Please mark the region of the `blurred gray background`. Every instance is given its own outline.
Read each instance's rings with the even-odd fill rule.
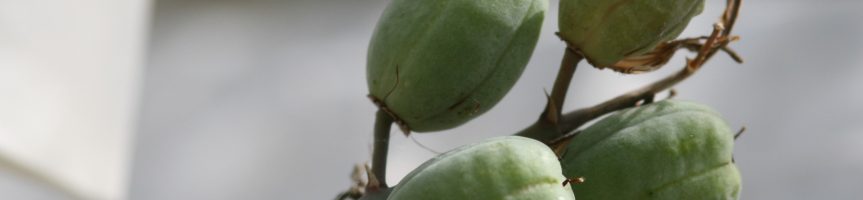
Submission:
[[[365,62],[367,44],[377,19],[388,0],[277,1],[273,0],[160,0],[155,2],[147,67],[143,75],[143,90],[129,196],[135,200],[226,199],[329,199],[349,186],[349,174],[353,165],[370,160],[371,129],[375,107],[366,99]],[[744,180],[742,199],[863,199],[863,103],[863,12],[863,1],[847,0],[821,1],[759,0],[745,2],[735,31],[743,39],[732,45],[747,61],[742,65],[735,64],[726,56],[720,54],[695,76],[676,87],[680,99],[697,101],[713,107],[723,114],[733,129],[746,125],[749,131],[736,143],[735,156]],[[443,151],[488,137],[511,134],[532,122],[544,105],[543,90],[551,87],[564,46],[553,34],[556,30],[557,1],[551,1],[542,36],[527,70],[508,96],[491,111],[466,125],[449,131],[413,135],[417,141],[437,151]],[[674,72],[682,66],[682,53],[665,68],[652,74],[631,76],[596,70],[583,63],[575,76],[565,110],[591,105]],[[397,132],[391,143],[389,182],[394,183],[416,166],[435,155]],[[724,1],[710,1],[704,13],[692,22],[683,36],[706,35],[724,7]]]

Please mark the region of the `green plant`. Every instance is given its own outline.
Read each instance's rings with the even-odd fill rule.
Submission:
[[[581,52],[590,63],[599,68],[612,67],[612,69],[623,70],[621,65],[626,65],[625,58],[636,59],[640,56],[653,50],[661,43],[673,40],[682,32],[692,18],[701,13],[705,0],[637,0],[610,1],[596,0],[561,0],[560,5],[559,19],[560,36],[571,47]]]
[[[560,165],[555,154],[544,144],[535,140],[516,136],[503,136],[474,144],[463,146],[440,155],[426,162],[402,179],[392,192],[388,199],[392,200],[453,199],[574,199],[570,188],[561,186],[561,182],[567,179],[562,174]]]
[[[378,23],[369,46],[367,76],[370,97],[397,122],[405,133],[439,131],[455,127],[487,111],[501,99],[517,81],[529,59],[537,41],[547,5],[547,0],[442,0],[434,1],[394,0],[389,4]]]
[[[572,186],[578,199],[737,199],[740,188],[740,176],[733,162],[732,155],[734,136],[718,113],[703,105],[675,100],[664,100],[651,104],[619,111],[603,119],[582,131],[578,137],[572,140],[563,156],[564,174],[568,176],[583,177],[591,181]]]
[[[733,164],[728,161],[733,141],[721,119],[703,106],[673,101],[654,102],[654,96],[690,77],[718,52],[723,50],[740,63],[739,57],[726,46],[738,37],[731,35],[741,1],[729,0],[725,12],[709,36],[674,40],[692,17],[701,12],[704,0],[635,1],[561,0],[560,37],[567,44],[559,71],[545,107],[535,123],[514,134],[528,138],[506,137],[459,148],[430,160],[415,170],[393,188],[384,181],[391,125],[395,122],[405,133],[438,131],[457,127],[491,108],[515,83],[534,48],[545,8],[545,0],[393,0],[384,12],[370,44],[367,71],[370,98],[379,108],[376,116],[372,164],[355,167],[353,188],[339,195],[338,199],[504,199],[508,195],[518,194],[515,199],[542,199],[570,192],[570,183],[578,198],[642,198],[645,192],[659,199],[701,199],[712,197],[733,199],[738,195],[740,178]],[[665,78],[593,106],[566,112],[561,109],[578,62],[586,58],[598,68],[608,67],[626,74],[656,70],[664,66],[678,49],[686,49],[697,53],[695,57],[687,60],[683,69]],[[671,115],[682,119],[664,120],[660,123],[632,124],[627,122],[627,117],[642,119],[666,118],[658,108],[687,110]],[[695,172],[714,165],[721,166],[722,170],[704,178],[687,178]],[[543,188],[527,193],[513,190],[527,184]],[[582,126],[607,114],[617,112],[581,132]],[[551,158],[551,152],[565,153],[561,164]],[[624,173],[631,165],[647,165],[652,167]],[[641,156],[633,161],[614,160],[615,156],[626,157]],[[584,17],[607,14],[604,21]],[[623,191],[614,191],[617,184],[628,185]],[[639,134],[628,134],[623,128],[639,130]],[[653,173],[664,177],[638,177]],[[601,35],[578,33],[581,29]],[[679,149],[677,153],[666,153],[667,149]],[[617,12],[602,12],[616,6]],[[578,150],[593,147],[592,153]],[[564,173],[560,174],[558,165],[563,165]],[[633,17],[645,18],[634,22]]]

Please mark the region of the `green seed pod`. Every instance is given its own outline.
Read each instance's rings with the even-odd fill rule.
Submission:
[[[586,182],[572,186],[577,198],[582,200],[601,199],[737,199],[741,185],[740,175],[732,160],[733,136],[726,124],[715,111],[705,106],[693,103],[670,100],[666,100],[631,109],[621,111],[606,118],[587,128],[571,141],[562,161],[565,175],[584,177]]]
[[[592,65],[601,68],[608,67],[627,57],[641,55],[654,49],[659,43],[675,39],[685,28],[693,17],[701,13],[703,8],[704,0],[560,0],[559,22],[560,36],[569,43],[570,47],[580,51]]]
[[[560,184],[566,179],[562,175],[560,165],[556,156],[546,145],[535,140],[516,136],[506,136],[490,139],[480,143],[463,146],[443,154],[426,162],[406,176],[395,188],[387,200],[416,200],[433,199],[462,200],[485,199],[533,199],[542,200],[553,199],[557,200],[574,199],[571,188]]]
[[[530,57],[537,41],[548,0],[394,0],[387,7],[377,25],[369,46],[367,62],[367,79],[370,95],[380,107],[386,107],[403,129],[418,132],[438,131],[456,127],[485,112],[495,105],[511,88],[520,76]]]

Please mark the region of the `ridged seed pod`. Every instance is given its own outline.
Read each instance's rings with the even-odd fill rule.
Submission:
[[[733,134],[717,113],[705,106],[688,102],[666,100],[631,109],[621,111],[606,118],[587,128],[571,141],[562,160],[565,175],[569,177],[585,177],[585,183],[572,186],[578,200],[648,199],[737,199],[741,188],[741,178],[732,158]]]
[[[560,0],[559,24],[560,36],[569,43],[570,47],[580,51],[592,65],[601,68],[608,67],[629,56],[637,56],[653,50],[659,43],[675,39],[685,28],[693,17],[701,13],[703,8],[704,0]]]
[[[387,109],[404,130],[409,129],[415,132],[439,131],[455,127],[489,110],[508,92],[520,76],[530,57],[537,41],[548,0],[393,0],[385,10],[377,25],[369,46],[367,62],[367,79],[370,96],[378,105]]]
[[[561,200],[574,199],[571,188],[561,184],[565,179],[561,172],[560,164],[555,154],[544,144],[534,140],[516,136],[504,136],[490,139],[480,143],[464,146],[443,154],[426,162],[406,176],[395,188],[387,200],[467,200],[484,199],[541,200]]]

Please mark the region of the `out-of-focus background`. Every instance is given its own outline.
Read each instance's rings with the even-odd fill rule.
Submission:
[[[365,97],[365,57],[368,40],[387,0],[154,0],[0,0],[0,199],[133,199],[137,200],[208,199],[330,199],[350,185],[349,174],[354,164],[370,160],[372,120],[375,108]],[[743,177],[742,199],[863,199],[863,126],[863,12],[863,2],[852,0],[813,1],[795,0],[745,1],[735,32],[743,39],[731,45],[747,60],[742,66],[719,54],[696,75],[676,87],[679,99],[697,101],[721,111],[733,129],[744,125],[749,129],[736,144],[735,157]],[[534,121],[545,103],[543,90],[550,88],[565,45],[554,36],[558,1],[552,0],[539,43],[523,76],[506,98],[488,113],[455,130],[413,135],[415,140],[439,152],[494,136],[511,134]],[[582,63],[575,77],[565,110],[591,105],[669,74],[682,67],[684,52],[659,72],[634,76],[596,70]],[[398,133],[392,139],[388,178],[393,183],[434,154]],[[692,21],[684,36],[707,35],[724,6],[724,1],[709,1],[703,14]]]

